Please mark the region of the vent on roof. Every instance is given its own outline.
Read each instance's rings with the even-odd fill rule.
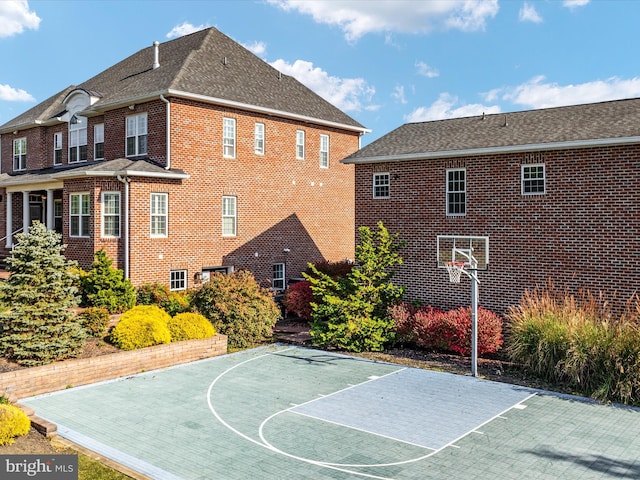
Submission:
[[[153,42],[154,52],[154,61],[152,67],[154,69],[158,68],[160,66],[159,61],[159,43],[160,42],[157,41]]]
[[[222,60],[223,65],[227,65],[228,64],[228,60],[226,56],[224,57],[223,58],[223,62]]]

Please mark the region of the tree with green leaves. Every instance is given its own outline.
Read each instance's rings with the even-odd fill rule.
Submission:
[[[388,312],[388,308],[401,300],[405,289],[395,285],[390,281],[395,273],[394,267],[403,263],[399,251],[404,247],[405,242],[398,240],[398,234],[390,234],[380,221],[377,232],[373,232],[369,227],[359,227],[359,243],[356,247],[355,254],[356,264],[345,277],[332,277],[319,271],[311,264],[311,274],[303,274],[310,283],[316,301],[312,303],[312,319],[311,334],[313,343],[320,346],[337,348],[349,351],[381,351],[384,345],[393,339],[393,320]]]
[[[16,243],[11,256],[7,258],[9,277],[5,282],[0,283],[0,297],[8,309],[0,314],[0,353],[22,365],[31,366],[49,363],[53,361],[76,356],[84,344],[86,333],[81,321],[71,309],[78,305],[76,282],[77,277],[73,270],[75,263],[67,260],[62,253],[66,247],[61,244],[61,235],[53,231],[47,230],[43,224],[35,221],[28,234],[23,233],[16,235]]]
[[[113,267],[113,262],[108,256],[104,249],[101,249],[94,254],[94,260],[88,273],[81,278],[83,304],[89,306],[106,308],[111,313],[121,313],[133,307],[136,301],[136,292],[130,280],[124,278],[124,272]]]

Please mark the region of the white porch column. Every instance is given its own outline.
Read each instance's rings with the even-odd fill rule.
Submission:
[[[12,192],[7,192],[6,195],[6,248],[11,248],[13,243],[12,234]]]
[[[29,229],[30,220],[29,199],[29,191],[23,191],[23,232],[28,235]]]
[[[46,189],[46,226],[48,230],[52,230],[55,228],[54,221],[54,190],[50,189]]]

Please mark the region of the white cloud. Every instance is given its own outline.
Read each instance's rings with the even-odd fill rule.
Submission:
[[[41,20],[35,12],[29,10],[29,6],[27,0],[22,0],[4,1],[0,1],[0,38],[5,37],[9,37],[23,32],[25,28],[34,30],[38,30]]]
[[[167,38],[174,38],[179,37],[193,33],[210,27],[210,25],[202,24],[204,25],[195,26],[186,21],[181,24],[176,26],[168,33],[166,35]]]
[[[369,103],[376,90],[361,78],[340,78],[332,76],[318,67],[314,68],[313,63],[297,59],[292,65],[283,60],[279,59],[270,64],[275,68],[285,74],[292,76],[316,93],[343,111],[360,111],[363,107],[363,103]]]
[[[537,11],[534,5],[525,2],[521,8],[519,12],[519,21],[523,22],[542,23],[543,19],[542,18]]]
[[[418,74],[430,78],[434,78],[439,76],[440,74],[438,70],[421,61],[416,61],[415,65]]]
[[[483,30],[488,19],[495,17],[499,9],[498,0],[448,0],[444,1],[424,0],[388,0],[372,1],[350,0],[266,0],[284,11],[293,11],[312,16],[315,22],[338,26],[344,33],[348,42],[354,42],[368,33],[386,33],[391,32],[415,34],[425,33],[435,30],[459,29],[465,31]]]
[[[501,112],[500,107],[496,105],[490,106],[479,104],[473,104],[459,105],[459,98],[447,93],[442,93],[436,101],[431,106],[425,107],[419,107],[409,114],[404,116],[405,122],[420,122],[480,115],[483,113],[492,114]]]
[[[253,53],[258,56],[263,56],[266,52],[266,43],[261,41],[255,41],[249,44],[242,44],[244,47]]]
[[[591,0],[564,0],[563,2],[563,6],[572,9],[580,7],[587,5],[590,1]]]
[[[560,85],[556,83],[546,82],[545,76],[537,76],[521,85],[493,90],[483,97],[488,101],[498,97],[511,103],[535,109],[598,102],[618,99],[640,97],[640,78],[622,79],[616,77],[573,85]]]
[[[30,94],[24,90],[20,89],[16,89],[8,85],[0,84],[0,100],[5,101],[35,101],[35,98]]]
[[[392,99],[393,98],[398,102],[402,104],[406,104],[407,102],[405,95],[404,88],[404,86],[399,85],[394,88],[394,89],[391,95]]]

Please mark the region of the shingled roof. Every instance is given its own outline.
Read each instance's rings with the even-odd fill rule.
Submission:
[[[52,121],[66,109],[62,101],[68,93],[79,87],[100,98],[85,113],[89,115],[131,103],[139,103],[152,98],[176,96],[193,97],[213,103],[231,104],[244,109],[266,111],[272,114],[300,118],[324,124],[331,124],[363,133],[368,129],[291,77],[283,74],[216,29],[210,28],[159,44],[159,67],[154,69],[154,45],[141,50],[77,86],[71,86],[37,105],[23,114],[0,126],[0,131],[8,131],[15,128],[23,128]]]
[[[475,155],[491,153],[543,150],[629,143],[640,143],[640,98],[562,107],[469,117],[435,121],[405,124],[366,146],[343,160],[344,163],[364,163]]]

